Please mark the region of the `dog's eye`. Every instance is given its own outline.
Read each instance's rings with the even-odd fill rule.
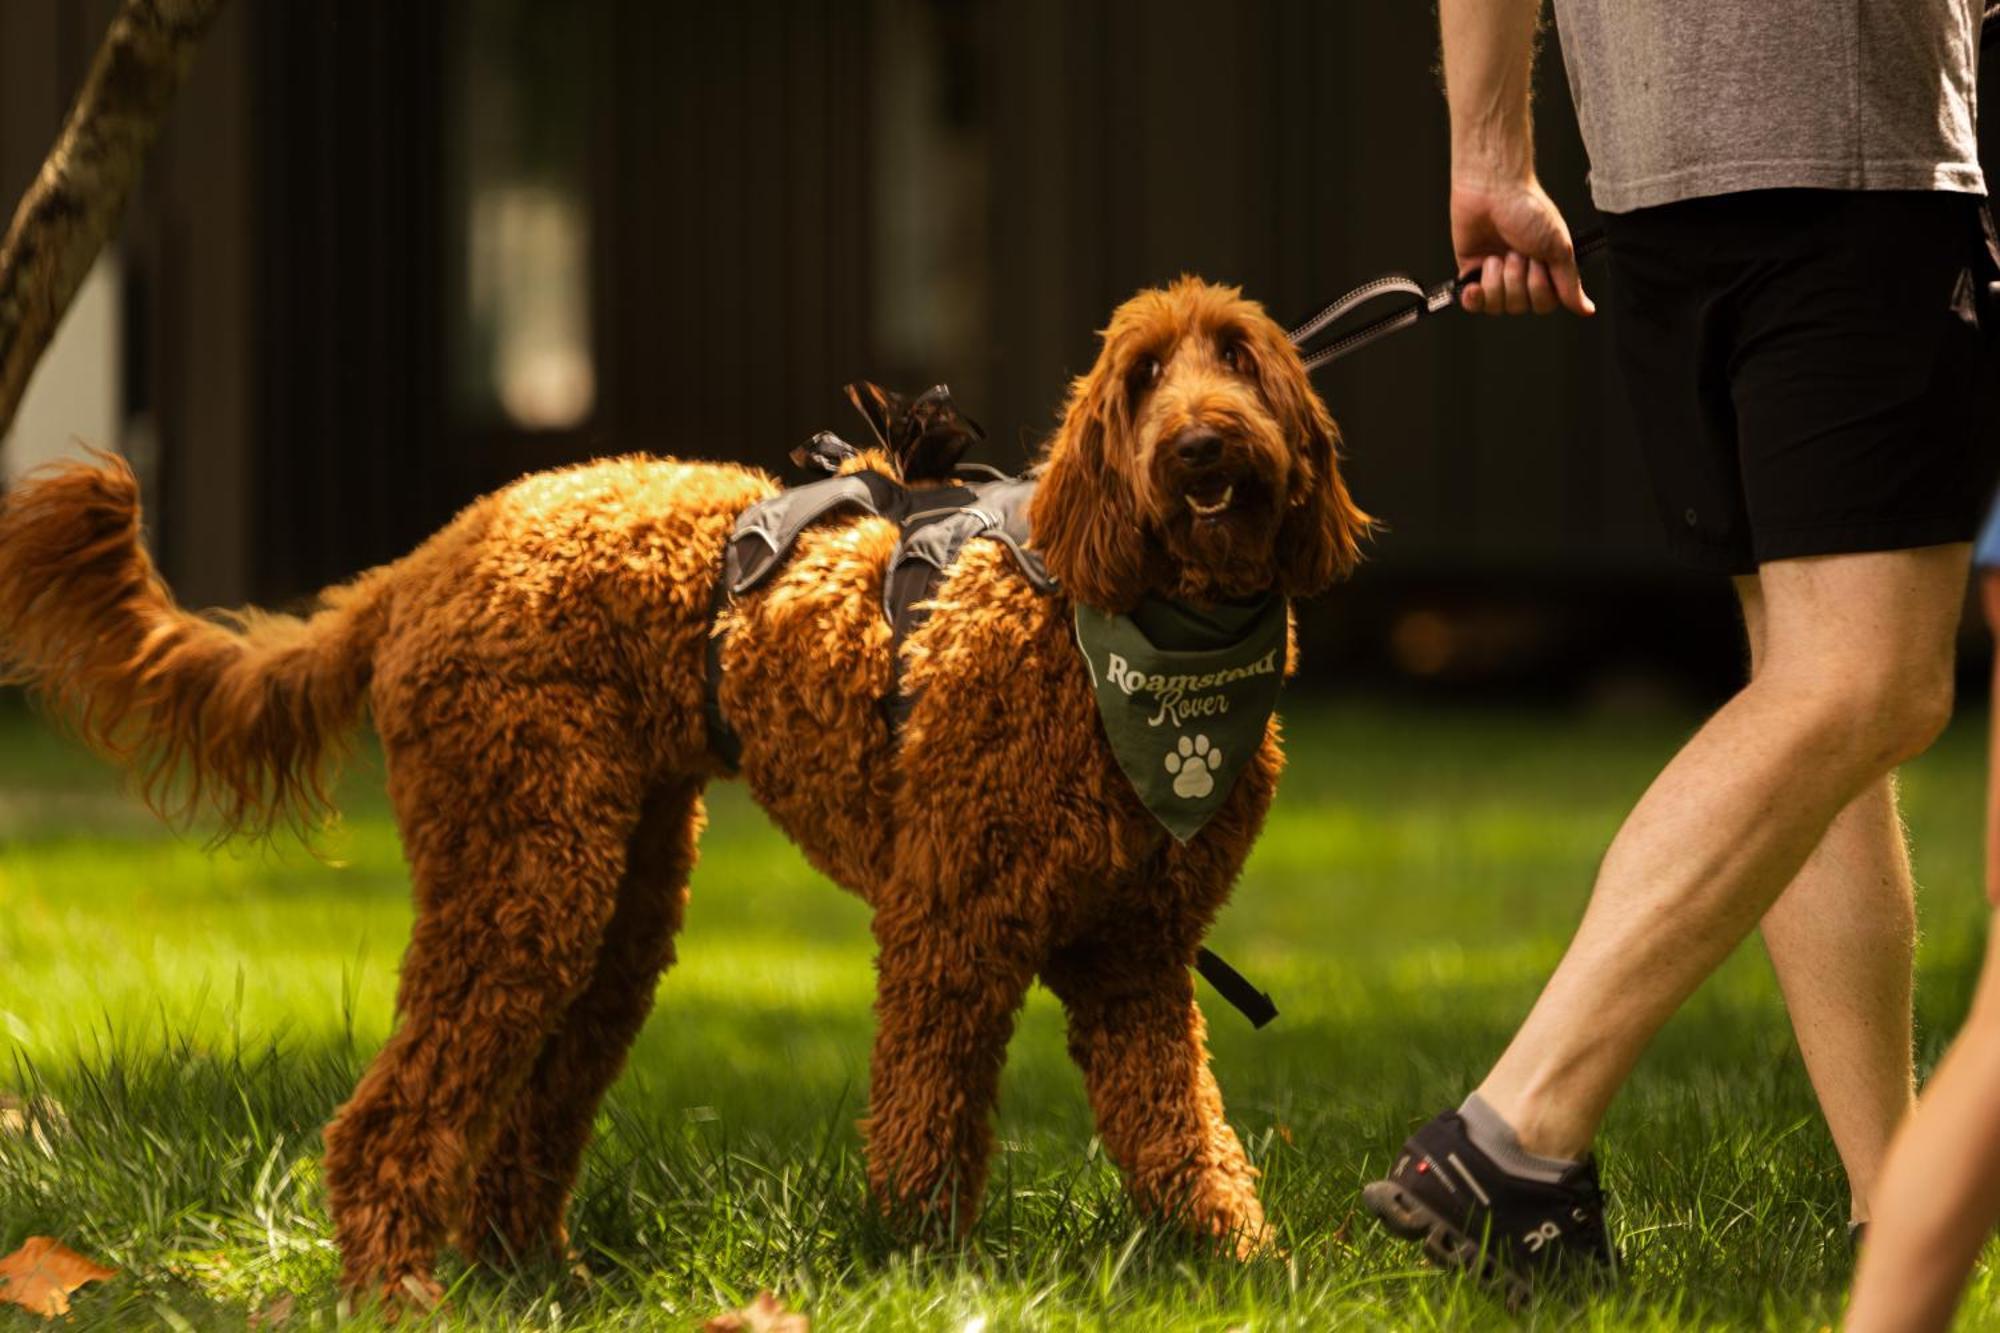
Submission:
[[[1128,384],[1131,395],[1135,400],[1158,383],[1163,372],[1163,365],[1157,357],[1146,355],[1139,358],[1134,364],[1128,378]]]
[[[1232,340],[1222,342],[1219,351],[1219,359],[1228,367],[1233,370],[1240,370],[1242,363],[1242,352],[1239,344]]]

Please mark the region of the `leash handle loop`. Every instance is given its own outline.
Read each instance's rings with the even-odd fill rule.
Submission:
[[[1376,277],[1345,293],[1288,333],[1288,338],[1300,352],[1308,374],[1376,340],[1457,305],[1465,287],[1477,280],[1476,269],[1427,288],[1405,273],[1393,272]],[[1405,298],[1398,307],[1361,323],[1319,349],[1309,350],[1307,345],[1329,327],[1359,309],[1379,299],[1393,296]],[[1574,248],[1575,259],[1580,262],[1602,249],[1606,239],[1601,227],[1577,235]]]
[[[1324,329],[1356,308],[1383,296],[1401,294],[1412,296],[1428,304],[1430,294],[1412,278],[1400,273],[1389,273],[1364,283],[1330,303],[1311,318],[1289,332],[1288,337],[1295,345],[1302,345]]]

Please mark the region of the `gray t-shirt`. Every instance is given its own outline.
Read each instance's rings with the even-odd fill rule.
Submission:
[[[1975,75],[1980,19],[1980,0],[1555,0],[1558,29],[1591,170],[1592,200],[1603,211],[1620,212],[1694,197],[1759,188],[1911,189],[1985,193],[1975,138]]]

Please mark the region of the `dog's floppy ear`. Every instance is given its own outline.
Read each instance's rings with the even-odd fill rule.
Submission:
[[[1130,481],[1122,463],[1131,457],[1126,437],[1130,420],[1119,359],[1109,339],[1091,373],[1074,381],[1061,423],[1048,448],[1030,509],[1031,542],[1072,600],[1109,613],[1127,613],[1145,593],[1146,543]]]
[[[1275,324],[1265,321],[1254,356],[1262,393],[1295,452],[1277,547],[1279,589],[1291,597],[1312,596],[1351,571],[1360,558],[1360,543],[1371,533],[1375,522],[1352,501],[1338,467],[1340,432],[1312,385],[1296,351]]]

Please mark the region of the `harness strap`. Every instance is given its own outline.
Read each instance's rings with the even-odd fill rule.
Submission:
[[[731,587],[741,578],[736,543],[732,540],[725,543],[722,570],[712,592],[705,657],[703,709],[709,748],[731,774],[739,769],[742,755],[742,739],[729,724],[721,705],[722,653],[726,637],[721,618],[732,600]]]
[[[710,630],[705,657],[704,712],[708,745],[732,773],[741,763],[742,741],[729,723],[721,705],[722,653],[726,637],[721,618],[734,598],[757,586],[787,558],[798,533],[814,522],[846,507],[891,517],[900,512],[906,491],[891,479],[873,471],[860,471],[781,492],[744,510],[724,546],[722,567],[711,599]]]
[[[892,519],[899,517],[910,493],[891,479],[874,470],[863,470],[788,490],[743,512],[732,534],[728,548],[733,555],[748,538],[761,544],[762,550],[742,558],[739,573],[727,584],[730,596],[739,596],[765,579],[788,554],[797,534],[818,520],[846,507]]]
[[[884,581],[884,613],[892,628],[890,689],[882,704],[892,738],[899,736],[916,703],[915,694],[903,685],[901,647],[929,619],[933,597],[967,541],[984,531],[984,517],[972,509],[958,508],[933,514],[917,513],[910,518]]]
[[[742,745],[720,706],[724,633],[720,617],[734,599],[757,587],[788,558],[799,536],[813,524],[845,509],[875,515],[899,524],[899,541],[884,579],[883,612],[892,629],[892,682],[881,706],[893,737],[914,708],[915,698],[901,686],[901,645],[928,617],[930,600],[968,541],[987,536],[1004,544],[1022,573],[1039,594],[1052,594],[1058,586],[1039,555],[1029,547],[1028,502],[1037,484],[1033,476],[1019,479],[982,464],[959,464],[952,485],[912,490],[876,470],[866,470],[809,483],[759,502],[741,514],[724,549],[723,566],[711,604],[712,631],[707,645],[704,713],[710,749],[732,771],[740,764]]]

